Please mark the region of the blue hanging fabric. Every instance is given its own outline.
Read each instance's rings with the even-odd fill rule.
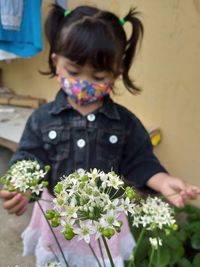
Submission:
[[[16,4],[12,12],[8,8],[8,15],[6,18],[6,6],[2,9],[0,8],[1,15],[0,32],[0,49],[15,54],[20,57],[29,57],[33,56],[38,53],[42,50],[42,27],[41,8],[42,0],[23,0],[23,3],[19,2],[17,7]],[[7,22],[2,20],[2,16],[4,19],[10,17],[7,20]],[[17,17],[16,21],[14,17],[13,21],[10,18],[14,16]],[[0,0],[1,6],[5,0]],[[9,19],[9,30],[7,25],[5,26],[6,22],[8,24]],[[15,21],[19,22],[17,26]],[[17,0],[10,0],[15,1],[15,5]],[[21,19],[20,16],[20,10],[21,12]],[[13,22],[11,26],[11,21]],[[14,26],[13,24],[14,20]]]
[[[0,0],[0,15],[1,23],[3,27],[3,29],[10,30],[18,30],[20,29],[23,12],[23,0]]]

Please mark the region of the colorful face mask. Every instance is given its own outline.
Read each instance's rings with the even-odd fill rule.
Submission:
[[[73,99],[77,104],[82,105],[86,105],[90,103],[92,103],[98,100],[100,100],[111,92],[111,85],[107,83],[101,84],[96,84],[87,82],[89,81],[70,78],[69,79],[62,77],[58,74],[58,80],[61,85],[61,87],[65,93]]]

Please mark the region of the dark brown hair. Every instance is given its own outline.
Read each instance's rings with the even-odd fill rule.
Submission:
[[[54,76],[56,72],[51,56],[54,53],[66,57],[80,65],[89,64],[99,70],[113,72],[115,76],[119,76],[119,72],[121,69],[123,82],[126,88],[132,93],[136,93],[141,90],[134,85],[133,81],[129,78],[129,71],[134,59],[138,42],[143,34],[143,26],[140,20],[135,16],[138,14],[135,9],[130,9],[127,15],[123,18],[125,22],[130,22],[132,26],[132,32],[130,38],[127,39],[126,33],[117,16],[113,13],[89,6],[80,6],[71,11],[70,15],[64,16],[64,9],[59,6],[54,4],[51,9],[47,17],[45,24],[45,32],[50,46],[49,57],[49,66],[50,70],[47,74]]]

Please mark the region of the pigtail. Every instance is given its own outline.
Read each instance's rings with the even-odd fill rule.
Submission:
[[[49,43],[50,48],[49,53],[48,61],[50,70],[49,72],[43,72],[43,74],[55,76],[56,70],[51,57],[52,53],[55,53],[56,49],[56,44],[58,33],[60,32],[61,26],[63,22],[64,18],[64,9],[58,5],[54,4],[52,4],[52,7],[49,13],[45,22],[44,28],[47,39]]]
[[[129,40],[127,40],[126,47],[123,60],[123,69],[122,76],[125,87],[132,93],[134,94],[140,92],[140,89],[134,85],[133,81],[129,78],[129,74],[128,73],[135,56],[136,51],[139,40],[142,39],[143,35],[143,26],[141,22],[136,16],[138,13],[135,9],[131,9],[128,14],[124,17],[124,21],[127,22],[127,21],[131,23],[133,31]]]

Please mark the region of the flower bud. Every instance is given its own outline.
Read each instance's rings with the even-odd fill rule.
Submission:
[[[102,232],[102,234],[106,237],[110,239],[115,233],[114,229],[112,228],[106,228],[108,229],[104,229]]]
[[[50,170],[50,166],[48,165],[47,164],[44,168],[46,173]]]
[[[125,192],[126,196],[131,200],[135,198],[136,196],[136,192],[130,187],[126,187]]]
[[[51,221],[51,226],[54,227],[58,227],[60,224],[59,220],[57,219],[59,218],[53,218]]]
[[[74,236],[74,234],[73,229],[68,227],[67,229],[66,227],[66,229],[63,233],[66,240],[71,240]]]
[[[63,188],[63,184],[59,183],[54,187],[54,192],[58,194],[60,194],[60,192],[61,192]]]
[[[178,225],[177,224],[173,224],[172,227],[173,230],[176,231],[178,230]]]
[[[61,207],[64,203],[64,200],[62,199],[58,199],[57,202]]]
[[[42,183],[43,187],[44,187],[48,186],[49,183],[47,181],[43,181]]]
[[[85,187],[85,182],[81,182],[79,186],[81,190],[82,189]]]
[[[30,188],[32,185],[33,187],[37,185],[38,183],[38,181],[36,180],[34,180],[30,182],[29,184]]]
[[[85,175],[85,177],[84,175],[81,179],[82,182],[87,182],[89,179],[89,177]]]
[[[94,219],[95,217],[95,213],[93,212],[89,212],[88,216],[90,220],[91,219]]]
[[[47,210],[45,215],[48,220],[52,220],[53,219],[55,215],[55,211],[53,210]]]

